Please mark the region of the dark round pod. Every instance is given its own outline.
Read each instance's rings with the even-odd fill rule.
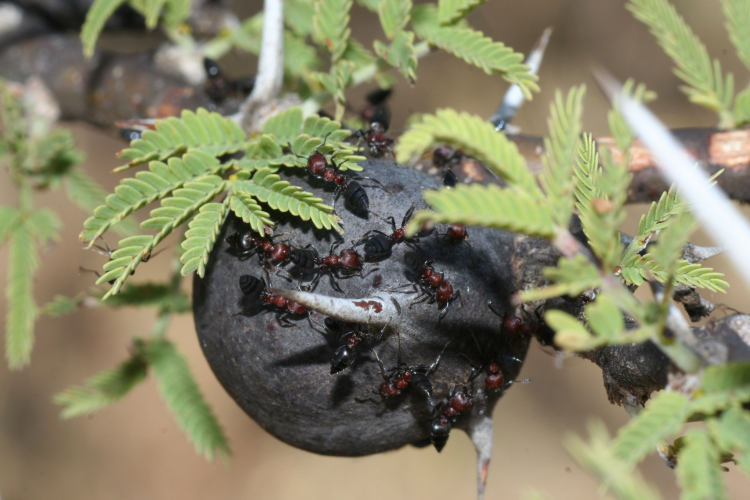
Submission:
[[[432,407],[421,390],[408,388],[387,400],[375,394],[384,380],[379,365],[365,343],[358,345],[358,361],[348,369],[331,376],[331,360],[336,348],[315,324],[336,325],[322,313],[310,310],[312,325],[305,315],[288,319],[299,328],[281,328],[275,313],[267,308],[251,316],[237,315],[243,308],[243,293],[237,282],[239,275],[262,276],[263,268],[255,259],[240,261],[223,238],[245,228],[241,220],[230,216],[214,246],[204,278],[194,278],[194,317],[201,347],[216,377],[234,400],[264,429],[288,444],[316,453],[344,456],[359,456],[390,450],[431,438]],[[475,335],[479,344],[523,360],[529,345],[529,336],[502,334],[500,321],[487,305],[489,299],[500,314],[510,311],[510,300],[516,290],[512,258],[517,240],[511,233],[472,227],[473,250],[466,245],[448,245],[438,233],[420,239],[419,261],[430,260],[435,271],[443,274],[461,294],[463,307],[455,300],[441,320],[438,304],[427,301],[411,304],[420,293],[409,286],[389,294],[398,303],[402,313],[384,330],[378,342],[372,346],[387,370],[396,367],[399,356],[399,334],[401,361],[409,366],[430,366],[451,339],[435,372],[429,378],[435,403],[446,400],[456,380],[464,380],[486,361],[490,353],[479,353],[471,334]],[[371,190],[370,208],[381,217],[402,218],[405,207],[415,203],[417,210],[427,208],[422,199],[422,188],[439,189],[442,179],[384,160],[364,161],[365,174],[380,179],[389,191]],[[410,282],[404,261],[406,253],[416,251],[407,245],[396,245],[389,259],[380,262],[374,271],[338,281],[342,289],[352,301],[369,296],[388,296],[388,290]],[[340,237],[330,231],[313,229],[311,224],[278,212],[273,212],[276,233],[291,233],[296,249],[311,244],[317,248],[327,248]],[[370,230],[390,231],[389,224],[376,217],[362,218],[345,209],[338,212],[347,240],[358,241]],[[450,427],[465,429],[489,415],[502,392],[489,395],[483,417],[478,404],[457,417]],[[332,191],[305,184],[309,177],[288,175],[282,170],[280,175],[331,204]],[[327,280],[320,280],[314,293],[341,298]],[[381,328],[364,322],[355,327],[370,337],[379,337]],[[467,384],[472,394],[484,391],[485,377],[480,375]],[[513,363],[502,367],[508,380],[516,379],[522,363]],[[292,289],[297,285],[272,274],[273,286]]]

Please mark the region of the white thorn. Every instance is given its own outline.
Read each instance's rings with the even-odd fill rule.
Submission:
[[[525,101],[525,97],[521,89],[517,84],[513,84],[507,91],[500,106],[489,120],[500,130],[509,124]],[[551,26],[546,28],[532,49],[524,63],[530,68],[530,74],[537,74],[543,59],[544,53],[553,30]]]
[[[394,302],[396,298],[391,294],[383,294],[379,296],[357,299],[336,298],[324,295],[294,290],[288,290],[271,288],[270,292],[301,304],[307,308],[338,319],[345,322],[383,326],[390,321],[391,326],[397,323],[400,314],[397,306]]]
[[[747,250],[750,246],[750,225],[721,189],[711,184],[709,177],[703,169],[696,167],[696,160],[659,120],[645,106],[623,92],[621,84],[609,74],[600,69],[594,71],[594,77],[607,96],[619,109],[628,124],[654,156],[658,169],[668,181],[676,184],[681,196],[689,203],[692,212],[715,242],[725,247],[727,256],[748,285],[750,283],[750,261],[747,257]]]
[[[492,416],[487,414],[479,416],[473,416],[469,425],[468,434],[474,445],[477,453],[477,500],[483,500],[486,486],[489,466],[492,455],[493,443],[493,425]]]

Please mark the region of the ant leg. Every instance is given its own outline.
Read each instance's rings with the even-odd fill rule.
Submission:
[[[329,278],[331,285],[332,288],[336,291],[340,293],[345,296],[345,292],[341,289],[334,277],[333,271],[329,273]]]
[[[277,312],[276,315],[277,320],[279,324],[282,328],[288,328],[293,327],[300,328],[299,325],[295,325],[297,324],[291,322],[286,318],[287,314],[285,312],[284,314]]]
[[[493,305],[491,300],[488,300],[487,303],[488,307],[490,308],[493,313],[502,318],[506,315],[505,314],[501,314]]]
[[[441,352],[436,359],[428,368],[427,374],[430,375],[436,370],[446,349],[453,341],[453,339],[452,339],[446,343]]]
[[[388,381],[388,377],[387,376],[385,367],[378,355],[377,353],[372,347],[369,343],[369,340],[366,340],[368,344],[368,346],[375,357],[380,369],[380,372],[383,377],[386,381]]]
[[[285,279],[290,282],[294,280],[293,276],[287,271],[285,269],[278,267],[275,272],[276,275],[280,275]],[[300,282],[299,281],[297,286],[299,289],[299,286]],[[279,274],[282,273],[284,274]]]
[[[411,206],[409,209],[406,213],[402,221],[401,226],[402,227],[406,226],[407,222],[411,219],[415,210],[415,206],[413,202]],[[395,224],[394,226],[394,232],[395,230]]]
[[[431,295],[423,291],[422,292],[419,296],[412,300],[409,304],[409,308],[410,308],[415,304],[423,303],[431,298]],[[425,298],[420,298],[423,297]]]
[[[79,275],[82,273],[92,273],[96,275],[99,279],[101,276],[101,275],[98,271],[85,268],[81,266],[79,266]]]
[[[376,179],[370,177],[360,176],[352,176],[351,179],[354,180],[366,180],[374,182],[384,191],[389,194],[391,194],[391,193],[381,182]]]

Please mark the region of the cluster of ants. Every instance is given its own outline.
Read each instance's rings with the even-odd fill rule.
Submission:
[[[383,338],[387,323],[377,336],[370,335],[360,325],[343,322],[333,317],[326,317],[323,331],[314,325],[309,312],[303,305],[270,292],[265,279],[243,274],[240,278],[240,288],[243,296],[261,307],[275,311],[281,326],[293,326],[289,320],[306,316],[312,327],[327,336],[336,335],[338,344],[330,362],[330,374],[336,374],[348,368],[357,360],[362,344],[366,344],[378,365],[383,381],[373,392],[385,401],[393,401],[409,389],[424,397],[429,409],[430,442],[439,452],[445,446],[452,426],[476,404],[485,401],[481,394],[473,394],[470,385],[478,377],[484,373],[484,393],[489,394],[503,392],[513,381],[507,381],[502,368],[510,362],[521,362],[517,358],[498,352],[486,359],[482,366],[473,368],[463,381],[454,385],[445,398],[435,401],[432,379],[450,342],[431,365],[409,365],[401,361],[400,335],[397,365],[388,369],[372,346]],[[283,268],[292,263],[298,277],[297,288],[312,292],[324,274],[328,276],[333,289],[344,295],[338,281],[357,276],[366,277],[365,265],[389,258],[395,246],[402,243],[418,248],[420,239],[429,236],[434,229],[424,227],[412,238],[406,238],[406,227],[414,212],[414,205],[408,209],[398,227],[393,216],[383,220],[390,223],[391,231],[370,230],[347,248],[337,250],[341,243],[333,243],[326,255],[321,255],[311,244],[301,248],[287,242],[275,241],[272,237],[255,235],[249,228],[230,235],[226,240],[240,260],[257,254],[269,280],[271,270],[286,274],[289,280],[295,277]],[[440,320],[447,313],[449,304],[461,296],[442,272],[434,269],[432,262],[408,253],[404,261],[414,279],[410,284],[419,295],[409,305],[427,301],[438,304]],[[341,191],[349,205],[356,209],[370,210],[367,194],[357,180],[363,178],[346,176],[321,152],[317,151],[307,158],[307,173],[313,177],[337,185],[336,197]],[[370,116],[371,131],[359,134],[366,141],[371,155],[381,157],[390,143],[383,137],[388,123],[380,121],[385,115],[377,106]],[[450,243],[469,243],[466,226],[451,223],[442,236]],[[528,333],[520,318],[503,314],[503,331],[510,336]],[[456,179],[450,169],[443,180],[446,187],[455,187]]]
[[[447,396],[436,402],[433,396],[433,386],[431,378],[438,368],[447,348],[453,341],[448,342],[431,365],[410,365],[402,361],[400,335],[399,339],[397,365],[387,369],[371,344],[380,340],[388,326],[387,323],[376,337],[367,334],[357,325],[343,322],[335,318],[329,317],[325,320],[326,331],[337,335],[340,345],[335,351],[331,361],[330,372],[336,374],[352,365],[358,356],[357,349],[364,341],[377,362],[383,381],[376,390],[368,391],[379,396],[386,402],[394,401],[406,391],[411,390],[425,399],[430,411],[425,415],[429,422],[430,436],[429,441],[439,453],[446,445],[452,427],[462,415],[466,414],[476,405],[486,404],[486,398],[491,394],[501,393],[516,381],[506,379],[502,368],[509,363],[521,363],[521,360],[505,352],[497,351],[487,356],[480,346],[476,338],[472,335],[478,351],[485,360],[481,366],[472,368],[471,374],[466,376],[462,381],[453,385]],[[513,336],[524,335],[524,329],[520,318],[510,315],[505,315],[502,323],[504,333]],[[475,395],[471,390],[470,383],[484,373],[484,392],[480,389]],[[485,409],[480,406],[480,413]]]

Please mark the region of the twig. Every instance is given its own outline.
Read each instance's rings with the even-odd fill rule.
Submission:
[[[264,0],[263,28],[257,74],[253,90],[244,103],[241,112],[241,123],[244,129],[251,128],[254,112],[259,105],[268,103],[279,96],[283,81],[283,65],[284,55],[283,38],[284,30],[283,7],[283,0]]]

